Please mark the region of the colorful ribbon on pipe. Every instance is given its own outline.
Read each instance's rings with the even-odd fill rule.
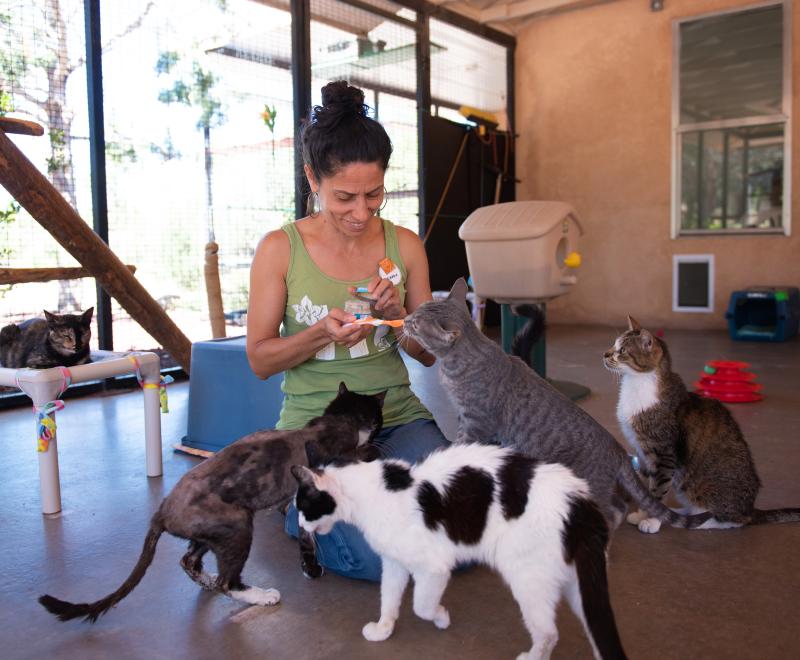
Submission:
[[[161,375],[159,379],[159,383],[146,383],[141,375],[140,366],[140,362],[136,356],[130,355],[127,358],[136,366],[136,377],[139,384],[143,389],[153,389],[158,388],[159,392],[159,402],[162,413],[169,413],[166,384],[174,382],[174,377],[167,375]]]

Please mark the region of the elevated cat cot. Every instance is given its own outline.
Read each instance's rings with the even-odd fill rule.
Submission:
[[[777,342],[785,341],[797,335],[800,322],[800,290],[796,287],[782,287],[760,286],[738,291],[734,291],[731,295],[726,316],[731,339],[738,340]]]
[[[160,402],[158,385],[160,381],[160,357],[152,352],[125,353],[102,351],[92,351],[92,362],[67,368],[27,369],[0,368],[0,385],[19,388],[32,399],[36,424],[42,513],[52,515],[61,511],[61,499],[55,414],[58,409],[58,397],[72,384],[134,373],[141,377],[143,386],[144,412],[144,431],[146,451],[146,471],[148,478],[162,475]]]

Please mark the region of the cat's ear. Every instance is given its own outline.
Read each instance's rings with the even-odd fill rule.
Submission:
[[[468,291],[468,286],[466,280],[462,277],[458,279],[453,285],[448,296],[448,300],[453,300],[459,303],[466,304],[466,295]]]
[[[641,326],[632,316],[628,315],[627,317],[628,325],[628,329],[631,331],[641,330]]]
[[[388,389],[383,391],[378,393],[374,395],[376,399],[378,399],[379,403],[383,406]]]
[[[86,325],[88,325],[91,321],[93,313],[93,307],[91,307],[83,313],[81,317],[82,323]]]
[[[56,316],[46,310],[43,310],[44,316],[48,323],[54,323],[56,320]]]
[[[339,385],[338,391],[338,395],[340,396],[345,394],[349,391],[344,381],[341,381]]]
[[[292,474],[295,478],[300,486],[304,486],[312,488],[316,488],[315,477],[314,473],[306,467],[301,465],[293,465],[290,469]]]
[[[649,331],[645,330],[641,330],[639,342],[643,350],[649,352],[652,350],[654,343],[653,335]]]

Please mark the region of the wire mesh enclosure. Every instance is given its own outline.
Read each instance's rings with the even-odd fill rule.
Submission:
[[[217,244],[222,304],[228,334],[244,334],[251,260],[260,237],[295,218],[295,140],[292,15],[289,0],[136,0],[99,2],[100,55],[87,70],[88,0],[0,0],[0,114],[34,119],[44,127],[44,137],[10,136],[16,144],[88,224],[96,223],[102,205],[92,208],[98,186],[105,186],[109,246],[192,342],[212,337],[203,263],[209,245]],[[419,125],[420,17],[415,11],[389,0],[310,0],[310,50],[312,103],[319,103],[322,85],[342,78],[363,89],[372,115],[385,126],[395,147],[386,180],[388,203],[382,215],[403,226],[419,231]],[[97,304],[97,282],[79,268],[80,264],[0,187],[0,326],[51,312],[80,312]],[[466,105],[493,112],[505,111],[507,47],[438,20],[430,20],[431,86],[434,113],[444,114]],[[158,350],[158,343],[112,299],[113,346],[103,348]],[[99,124],[104,132],[104,183],[90,154]],[[92,117],[90,92],[102,100],[102,123]],[[98,348],[96,325],[91,346]],[[32,276],[31,268],[48,270]]]

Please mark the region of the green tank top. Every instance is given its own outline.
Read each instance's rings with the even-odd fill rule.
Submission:
[[[384,426],[395,426],[419,419],[432,419],[431,415],[410,389],[408,373],[400,354],[394,330],[381,325],[359,344],[349,349],[332,343],[320,350],[315,356],[285,372],[282,388],[285,394],[277,429],[292,429],[302,427],[312,418],[319,415],[335,396],[342,380],[350,390],[371,395],[388,389],[383,410]],[[291,336],[314,324],[326,315],[331,307],[343,308],[350,295],[347,287],[367,285],[369,279],[354,281],[337,280],[324,274],[312,260],[294,222],[282,227],[290,241],[290,260],[286,277],[287,301],[280,336]],[[386,254],[400,270],[402,280],[398,286],[401,300],[405,304],[406,270],[399,251],[395,227],[390,221],[383,220]]]

